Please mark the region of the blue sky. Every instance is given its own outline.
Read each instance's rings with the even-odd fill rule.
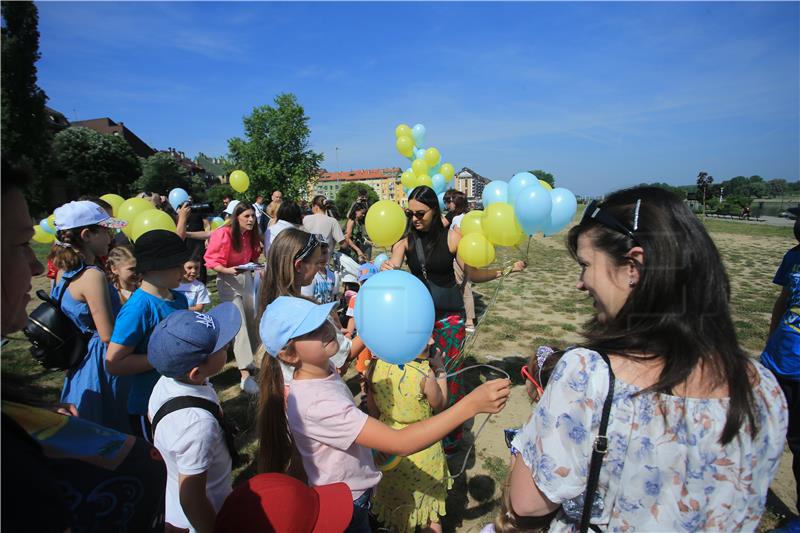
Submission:
[[[436,147],[458,169],[465,165],[492,179],[507,179],[518,171],[540,168],[555,174],[557,183],[579,194],[599,194],[648,180],[688,185],[702,169],[720,181],[740,174],[797,180],[800,166],[800,3],[100,3],[39,2],[40,40],[39,84],[49,96],[49,104],[74,120],[107,116],[124,123],[153,148],[175,147],[189,154],[225,155],[228,138],[242,134],[242,117],[282,92],[294,92],[311,119],[313,149],[325,153],[324,168],[338,169],[408,166],[394,148],[395,125],[422,123],[427,129],[426,145]]]

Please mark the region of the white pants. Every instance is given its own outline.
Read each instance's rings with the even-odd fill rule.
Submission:
[[[260,342],[256,320],[256,307],[253,277],[253,272],[243,272],[236,275],[217,273],[217,287],[220,301],[233,303],[239,311],[242,319],[242,325],[234,340],[234,353],[238,369],[243,370],[254,363],[254,355],[258,349]]]

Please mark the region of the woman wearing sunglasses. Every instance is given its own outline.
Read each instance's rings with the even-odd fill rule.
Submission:
[[[381,270],[400,269],[404,260],[408,262],[409,271],[426,284],[431,292],[436,310],[436,321],[433,332],[434,340],[445,353],[447,372],[455,371],[463,365],[461,353],[465,336],[465,310],[460,286],[456,281],[454,261],[463,269],[468,280],[476,282],[486,282],[503,276],[503,271],[495,269],[477,269],[464,264],[456,254],[461,235],[458,229],[449,230],[444,226],[437,196],[432,187],[420,186],[411,191],[406,214],[409,220],[408,235],[393,245],[391,258],[383,262]],[[454,404],[465,395],[462,378],[458,376],[449,381],[449,405]],[[446,437],[444,444],[446,453],[453,453],[461,436],[461,429]],[[523,261],[518,261],[510,269],[514,272],[522,271],[526,266]]]
[[[233,302],[242,315],[242,326],[234,341],[234,354],[241,377],[240,387],[245,393],[253,395],[258,393],[258,385],[250,374],[254,364],[254,355],[260,344],[258,329],[254,288],[254,272],[235,268],[251,262],[257,262],[261,254],[262,245],[254,209],[251,204],[238,201],[225,225],[212,233],[204,256],[206,267],[217,272],[217,285],[219,298],[223,302]]]
[[[519,516],[541,516],[561,508],[550,530],[575,530],[586,515],[584,526],[605,530],[686,531],[695,530],[754,531],[764,510],[766,494],[781,457],[787,424],[786,403],[773,375],[739,348],[729,309],[730,288],[719,252],[702,224],[680,199],[660,188],[638,188],[613,193],[603,202],[587,206],[583,220],[569,231],[568,248],[582,269],[576,287],[594,302],[595,314],[584,329],[585,344],[567,351],[556,366],[530,419],[512,442],[522,460],[515,461],[510,482],[512,512]],[[596,439],[608,392],[613,389],[605,439]],[[601,458],[592,489],[587,489],[593,449]]]

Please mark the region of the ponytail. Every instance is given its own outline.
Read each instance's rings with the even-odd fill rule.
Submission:
[[[80,235],[85,228],[94,233],[100,230],[100,226],[92,225],[56,231],[56,238],[57,242],[52,246],[48,259],[51,260],[57,269],[66,272],[76,269],[85,262],[85,256],[83,250],[83,242]]]

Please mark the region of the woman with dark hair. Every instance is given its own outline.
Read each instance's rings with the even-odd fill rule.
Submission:
[[[451,229],[460,229],[461,221],[469,210],[467,203],[466,193],[453,189],[446,191],[443,199],[448,212],[446,218]],[[465,326],[467,333],[473,333],[475,330],[475,313],[474,300],[469,279],[465,279],[465,274],[463,270],[455,260],[454,267],[456,281],[462,289],[466,318]]]
[[[446,218],[449,224],[453,225],[455,220],[455,226],[460,227],[460,221],[469,210],[467,203],[467,198],[464,192],[454,189],[450,189],[445,192],[443,199],[447,211]]]
[[[678,197],[660,188],[644,187],[620,191],[587,206],[582,222],[569,231],[568,248],[582,269],[576,288],[592,298],[596,312],[584,330],[585,345],[568,350],[558,363],[533,414],[511,444],[521,453],[511,472],[510,499],[515,516],[541,516],[561,508],[550,530],[577,529],[582,516],[600,530],[635,529],[649,531],[719,530],[724,531],[755,530],[764,509],[767,491],[783,451],[783,438],[787,426],[786,403],[773,375],[752,359],[739,347],[729,308],[730,287],[720,254],[701,222]],[[602,419],[607,420],[605,436],[598,439]]]
[[[368,243],[364,227],[364,221],[367,210],[367,204],[358,202],[353,205],[348,214],[344,238],[344,242],[347,247],[345,251],[352,258],[360,263],[368,262],[371,258],[372,245]]]
[[[233,302],[242,315],[242,326],[234,341],[234,353],[241,376],[240,389],[249,394],[258,394],[258,386],[251,374],[251,370],[254,366],[254,357],[259,345],[253,271],[235,268],[248,263],[258,261],[262,247],[254,209],[249,203],[237,202],[230,217],[223,226],[212,233],[204,256],[207,267],[217,271],[217,286],[220,302]]]
[[[298,204],[291,200],[287,200],[281,202],[265,234],[264,241],[264,255],[267,256],[271,244],[282,231],[288,228],[300,229],[302,225],[302,213]]]
[[[405,259],[412,274],[419,278],[431,291],[436,311],[436,320],[433,333],[434,341],[445,352],[445,361],[448,372],[455,371],[463,365],[462,350],[465,333],[465,311],[461,291],[456,281],[454,266],[455,261],[467,273],[468,278],[476,282],[483,282],[500,278],[506,273],[522,271],[526,266],[523,261],[518,261],[506,270],[478,269],[465,265],[456,255],[461,236],[459,229],[449,230],[444,226],[437,196],[431,187],[421,186],[411,190],[406,214],[409,220],[408,235],[393,245],[391,257],[382,264],[381,270],[399,269]],[[464,396],[463,380],[458,376],[448,382],[449,390],[448,405],[452,405]],[[444,443],[446,453],[453,453],[462,433],[460,429],[448,436]]]
[[[328,201],[324,195],[318,195],[313,198],[311,209],[313,214],[303,217],[303,229],[309,233],[322,235],[324,239],[333,250],[338,243],[344,242],[344,236],[337,220],[329,215],[328,208]]]

